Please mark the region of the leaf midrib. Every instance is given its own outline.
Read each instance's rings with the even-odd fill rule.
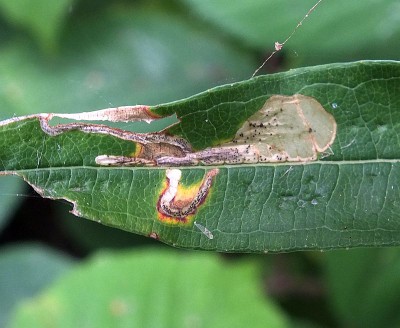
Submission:
[[[0,175],[7,175],[19,173],[52,170],[63,170],[67,169],[74,170],[80,169],[103,170],[128,170],[126,169],[135,170],[164,170],[172,168],[185,170],[196,169],[201,169],[206,170],[216,168],[226,168],[228,169],[253,167],[257,168],[262,167],[294,166],[321,165],[349,165],[391,163],[393,164],[400,163],[400,159],[377,159],[375,160],[362,160],[340,161],[315,161],[306,163],[298,162],[291,162],[279,163],[268,165],[264,163],[260,164],[229,165],[219,166],[192,166],[170,167],[140,167],[118,166],[113,167],[89,166],[62,166],[58,167],[36,168],[32,169],[10,170],[0,172]]]

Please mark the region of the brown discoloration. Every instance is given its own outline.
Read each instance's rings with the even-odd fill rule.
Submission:
[[[99,121],[122,122],[144,121],[149,123],[161,117],[152,112],[149,106],[141,105],[137,105],[135,106],[124,106],[112,108],[108,108],[90,112],[72,113],[42,113],[10,118],[0,122],[0,126],[28,119],[35,118],[43,119],[48,122],[55,117],[83,121]]]
[[[237,132],[233,140],[218,147],[210,148],[197,152],[181,152],[178,156],[164,151],[165,156],[156,157],[156,166],[207,165],[240,164],[266,162],[283,162],[288,161],[295,162],[316,160],[319,154],[324,154],[330,147],[335,140],[337,127],[335,120],[314,98],[300,95],[292,96],[273,96],[268,99],[262,108],[247,120]]]
[[[188,217],[196,212],[200,205],[203,204],[206,199],[213,182],[214,177],[219,173],[219,169],[213,169],[207,172],[201,182],[199,187],[196,186],[185,188],[180,185],[181,174],[182,174],[181,170],[175,169],[170,170],[166,170],[166,186],[160,196],[157,204],[157,208],[160,220],[165,222],[174,224],[179,223],[188,223]]]
[[[189,143],[181,138],[168,135],[164,132],[154,133],[136,133],[97,124],[73,123],[50,126],[49,121],[54,117],[88,120],[133,121],[151,121],[154,117],[148,106],[131,106],[112,108],[88,113],[68,114],[41,114],[11,119],[0,123],[2,125],[29,118],[35,117],[39,119],[42,130],[50,136],[55,136],[71,130],[110,135],[125,140],[135,142],[137,146],[137,150],[132,156],[102,155],[96,157],[96,164],[103,165],[126,166],[130,165],[155,166],[185,166],[200,165],[247,164],[290,161],[295,162],[304,162],[316,160],[321,153],[320,158],[326,154],[335,140],[337,127],[335,120],[314,98],[301,95],[287,96],[276,95],[269,98],[258,112],[252,115],[237,131],[234,139],[218,147],[208,148],[194,153]]]
[[[137,105],[135,106],[125,106],[110,108],[89,112],[76,113],[68,114],[51,114],[50,118],[55,117],[71,119],[75,120],[96,121],[125,122],[140,121],[150,122],[160,117],[153,113],[152,113],[149,106],[141,105]]]
[[[170,145],[174,145],[182,149],[182,151],[190,151],[191,148],[185,140],[161,133],[136,133],[115,128],[112,128],[105,125],[93,124],[77,123],[59,124],[52,127],[49,123],[51,116],[39,116],[39,119],[42,130],[50,136],[55,136],[68,131],[77,130],[87,133],[91,133],[104,134],[114,136],[124,140],[136,142],[144,145],[151,144],[165,143]]]
[[[184,157],[185,156],[185,152],[180,147],[163,142],[159,142],[161,143],[152,143],[143,145],[142,149],[141,150],[137,156],[143,158],[156,161],[158,158],[166,156],[180,157]]]
[[[137,150],[133,156],[122,156],[102,155],[96,157],[96,163],[103,165],[113,165],[128,166],[135,165],[156,166],[159,158],[162,158],[166,156],[171,156],[174,158],[185,158],[186,154],[184,150],[178,146],[163,142],[159,142],[161,143],[137,144]]]

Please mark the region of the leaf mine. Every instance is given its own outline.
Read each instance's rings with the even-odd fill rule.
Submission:
[[[39,119],[42,130],[50,136],[55,136],[71,130],[78,130],[89,133],[105,134],[136,143],[137,151],[130,156],[121,156],[117,154],[106,154],[97,156],[95,160],[98,165],[129,166],[182,166],[205,165],[240,164],[251,164],[263,162],[303,162],[316,160],[319,154],[329,154],[330,147],[335,140],[337,127],[336,122],[332,115],[326,111],[318,101],[310,97],[297,94],[292,96],[273,95],[267,100],[260,110],[247,119],[238,129],[232,140],[219,146],[193,152],[188,140],[168,134],[164,131],[156,133],[136,133],[102,125],[87,123],[71,123],[52,126],[48,123],[53,117],[57,117],[81,120],[140,121],[149,121],[159,118],[154,116],[148,106],[130,106],[111,108],[93,112],[72,114],[40,114],[10,119],[0,123],[2,125],[34,117]]]
[[[289,161],[307,161],[316,160],[318,155],[328,149],[335,140],[337,127],[335,119],[313,98],[301,95],[287,96],[276,95],[269,98],[261,109],[249,118],[237,132],[232,142],[224,145],[224,147],[235,147],[238,151],[237,159],[233,157],[229,163],[236,160],[245,163]]]
[[[206,199],[213,182],[214,177],[219,173],[219,169],[213,169],[207,172],[200,183],[189,187],[182,186],[180,182],[182,174],[182,171],[178,169],[168,169],[166,172],[166,186],[160,196],[157,204],[157,208],[159,215],[159,219],[165,223],[177,224],[178,223],[189,223],[188,217],[196,212],[199,207],[203,204]]]
[[[158,165],[192,165],[201,164],[206,165],[239,164],[266,162],[286,162],[312,161],[317,159],[319,154],[329,149],[335,139],[337,127],[335,119],[313,98],[301,95],[287,96],[276,95],[269,98],[260,110],[253,115],[240,127],[232,141],[224,144],[220,147],[208,148],[202,151],[187,154],[183,157],[162,157],[158,159]]]

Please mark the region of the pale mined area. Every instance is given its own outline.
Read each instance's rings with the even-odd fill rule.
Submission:
[[[336,134],[336,122],[332,115],[325,110],[320,103],[313,98],[301,95],[287,96],[276,95],[269,98],[261,109],[248,119],[244,125],[238,130],[233,141],[223,146],[241,146],[242,152],[244,145],[245,162],[305,161],[316,160],[318,154],[327,150],[333,144]]]
[[[264,162],[311,161],[318,159],[318,154],[327,151],[335,140],[337,126],[334,117],[323,108],[321,104],[311,97],[301,95],[287,96],[276,95],[269,98],[260,110],[250,117],[238,130],[233,140],[220,146],[193,153],[188,153],[181,157],[163,156],[157,159],[157,165],[190,165],[201,164],[208,165],[254,163]]]

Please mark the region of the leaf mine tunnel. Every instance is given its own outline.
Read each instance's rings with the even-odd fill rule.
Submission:
[[[205,175],[200,183],[187,187],[182,186],[180,182],[182,175],[182,171],[178,169],[168,169],[166,172],[166,185],[158,200],[157,208],[161,222],[174,224],[181,223],[189,223],[189,219],[205,201],[208,195],[213,182],[214,177],[219,173],[219,169],[212,169],[205,173]]]
[[[51,126],[49,122],[53,117],[68,118],[78,120],[109,120],[114,122],[123,121],[149,121],[162,117],[154,114],[148,106],[126,106],[85,113],[69,114],[40,114],[29,116],[38,118],[43,131],[50,136],[55,136],[73,130],[79,130],[86,133],[110,135],[125,140],[135,142],[139,151],[126,157],[120,154],[101,154],[94,159],[98,165],[109,166],[190,166],[197,165],[250,164],[262,162],[303,162],[317,160],[318,154],[327,150],[334,143],[337,128],[335,119],[314,98],[298,94],[292,96],[272,95],[253,115],[244,119],[233,133],[229,141],[218,145],[197,151],[193,151],[193,140],[187,140],[177,135],[169,135],[169,128],[156,133],[137,133],[109,127],[105,125],[86,123],[70,123]],[[1,124],[7,124],[28,118],[29,117],[12,118]],[[215,126],[216,129],[223,129],[223,126]]]

